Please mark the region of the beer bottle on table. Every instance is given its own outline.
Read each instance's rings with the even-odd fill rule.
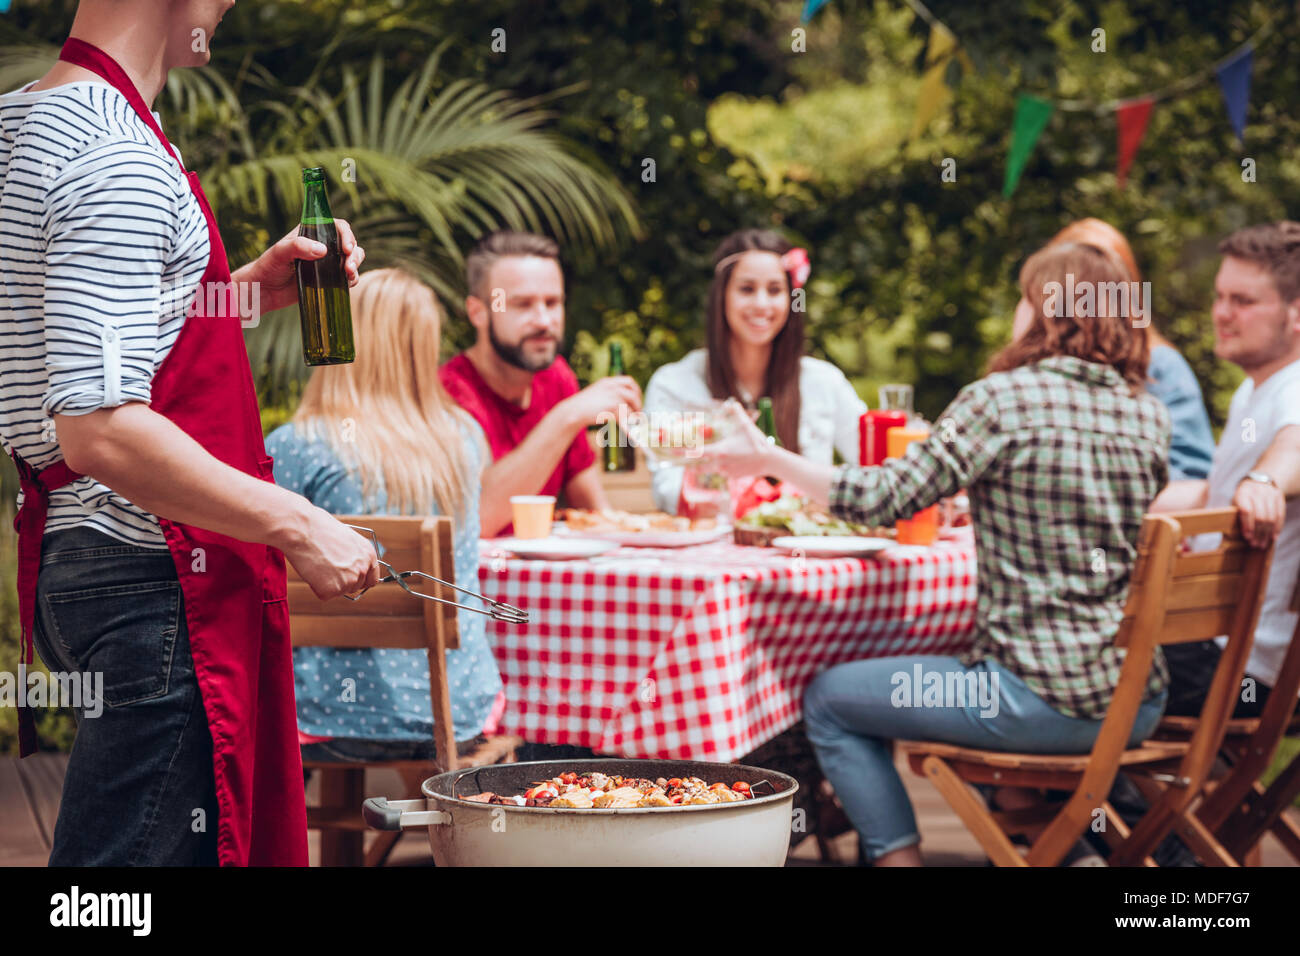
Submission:
[[[609,431],[609,440],[603,451],[603,464],[605,472],[635,471],[635,450],[630,444],[616,423],[610,423],[614,426]],[[616,341],[610,344],[609,376],[623,376],[625,372],[621,344]]]
[[[777,447],[782,447],[782,443],[777,435],[774,419],[774,414],[770,397],[762,397],[758,399],[759,416],[757,424],[769,443]],[[779,485],[779,479],[772,476],[765,476],[767,481],[774,486]]]
[[[769,443],[782,448],[782,444],[777,436],[771,399],[767,397],[761,397],[757,403],[759,414],[757,425],[766,437]]]
[[[326,195],[323,167],[303,169],[305,193],[299,234],[324,244],[328,248],[325,257],[314,260],[297,259],[296,264],[304,362],[310,366],[350,363],[355,360],[349,291],[338,234]]]

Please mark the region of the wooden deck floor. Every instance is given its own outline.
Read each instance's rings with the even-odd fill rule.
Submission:
[[[24,760],[0,759],[0,866],[43,866],[47,861],[67,755],[37,754]],[[900,765],[900,770],[914,805],[922,836],[922,849],[926,864],[934,866],[984,866],[985,858],[977,845],[931,785]],[[423,833],[414,831],[405,835],[393,850],[389,866],[427,866],[433,864]],[[395,771],[367,772],[366,794],[396,799],[407,797]],[[1264,866],[1295,866],[1294,862],[1271,836],[1266,837],[1261,851]],[[818,851],[813,840],[806,840],[791,853],[790,865],[819,865]],[[849,833],[836,840],[835,849],[842,861],[856,860],[856,835]],[[319,833],[309,834],[312,865],[319,861]],[[314,800],[317,774],[308,789],[309,800]]]

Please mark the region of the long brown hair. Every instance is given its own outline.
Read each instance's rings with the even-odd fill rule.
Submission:
[[[1122,262],[1130,274],[1132,281],[1141,282],[1142,276],[1130,244],[1123,234],[1108,222],[1092,217],[1071,222],[1053,237],[1047,245],[1069,242],[1088,244],[1115,254]],[[1171,345],[1157,330],[1154,317],[1150,316],[1145,330],[1149,346]]]
[[[1026,332],[995,355],[988,365],[988,372],[1006,371],[1056,356],[1071,356],[1090,362],[1111,365],[1137,393],[1145,386],[1150,347],[1144,329],[1134,328],[1128,309],[1118,309],[1112,316],[1106,296],[1095,294],[1096,316],[1078,316],[1046,304],[1071,283],[1081,289],[1086,281],[1096,290],[1109,283],[1130,283],[1130,272],[1119,257],[1113,253],[1089,244],[1068,242],[1049,245],[1030,256],[1020,271],[1021,292],[1035,314]]]
[[[763,250],[782,257],[793,245],[777,233],[769,230],[746,229],[732,233],[721,242],[713,255],[714,273],[709,292],[707,323],[707,384],[714,399],[739,398],[730,349],[731,333],[725,314],[726,291],[740,253]],[[798,429],[801,407],[799,384],[801,363],[805,348],[803,310],[788,309],[785,325],[773,340],[762,393],[771,398],[777,434],[784,448],[799,453]],[[787,272],[787,290],[791,289],[790,276]]]
[[[480,463],[487,460],[477,429],[469,428],[472,420],[449,396],[439,381],[440,311],[432,289],[405,271],[391,268],[366,271],[351,292],[352,319],[357,343],[355,363],[315,368],[292,421],[299,432],[326,442],[347,468],[359,476],[365,498],[382,489],[389,509],[405,514],[431,514],[436,504],[439,513],[464,519],[462,511],[471,483],[479,482],[479,474],[469,474],[465,428],[479,441]]]

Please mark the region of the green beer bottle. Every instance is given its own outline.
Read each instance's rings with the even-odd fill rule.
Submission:
[[[328,250],[324,258],[313,260],[297,259],[296,264],[304,362],[310,366],[350,363],[355,360],[349,293],[338,234],[326,195],[323,167],[303,169],[305,193],[299,234],[325,244]]]
[[[767,397],[760,397],[757,404],[759,412],[758,426],[766,437],[768,442],[777,447],[782,447],[782,443],[777,435],[771,399]],[[765,476],[767,481],[773,486],[780,485],[780,480],[772,476]]]
[[[782,444],[777,436],[771,399],[767,397],[763,397],[758,400],[759,419],[758,426],[767,438],[768,442],[778,447],[782,447]]]
[[[635,470],[635,450],[617,425],[612,422],[613,426],[609,432],[609,441],[603,450],[603,460],[604,470],[608,472],[631,471]],[[620,376],[625,374],[621,343],[614,342],[610,344],[609,376]]]

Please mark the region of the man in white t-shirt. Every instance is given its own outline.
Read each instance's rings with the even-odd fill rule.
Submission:
[[[1274,555],[1236,716],[1257,716],[1279,671],[1297,623],[1297,612],[1290,610],[1300,566],[1300,222],[1283,221],[1241,229],[1219,243],[1224,258],[1216,277],[1213,313],[1217,356],[1239,365],[1248,375],[1235,393],[1207,480],[1174,482],[1158,497],[1151,510],[1165,511],[1236,506],[1241,510],[1244,534],[1259,547],[1276,537]],[[1198,715],[1224,641],[1165,647],[1171,675],[1169,714]]]

